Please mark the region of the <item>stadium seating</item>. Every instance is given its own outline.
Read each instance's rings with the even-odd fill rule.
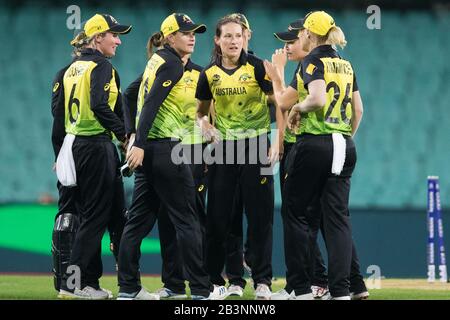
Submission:
[[[448,106],[449,96],[450,68],[445,60],[450,48],[450,15],[444,14],[387,12],[382,15],[381,30],[370,30],[366,28],[367,15],[362,12],[344,11],[334,15],[335,19],[347,35],[348,45],[341,53],[353,62],[365,108],[364,119],[357,136],[358,164],[353,178],[351,202],[354,207],[387,207],[391,208],[422,207],[426,205],[426,175],[440,175],[443,204],[450,207],[450,119]],[[51,83],[55,73],[70,61],[70,40],[74,33],[67,29],[65,12],[55,8],[40,8],[32,6],[14,12],[9,8],[0,8],[0,23],[10,29],[0,34],[0,42],[4,43],[0,57],[0,86],[2,90],[2,114],[0,118],[1,164],[0,202],[34,202],[45,192],[56,197],[55,176],[51,169],[54,160],[50,137],[52,121],[50,111]],[[122,90],[142,72],[146,62],[146,43],[149,36],[158,29],[163,18],[170,13],[165,8],[154,7],[144,10],[144,5],[138,1],[135,8],[113,8],[110,12],[121,22],[134,24],[132,33],[121,37],[122,44],[113,63],[121,75]],[[265,9],[250,7],[246,13],[254,33],[250,46],[260,57],[269,59],[274,49],[282,46],[271,33],[285,29],[288,23],[305,14],[304,12],[283,11],[275,14]],[[199,8],[185,12],[197,21],[208,25],[208,32],[197,37],[197,49],[192,59],[202,65],[208,64],[212,47],[216,21],[228,10],[214,7],[208,12],[202,12]],[[289,63],[285,78],[290,81],[295,65]],[[86,20],[94,11],[88,8],[82,12],[82,20]],[[277,190],[277,204],[281,200]]]

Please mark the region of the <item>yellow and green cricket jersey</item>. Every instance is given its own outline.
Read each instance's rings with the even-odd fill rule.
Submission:
[[[242,51],[239,61],[240,65],[236,68],[231,70],[225,69],[220,63],[214,63],[205,68],[201,73],[197,89],[196,97],[200,100],[214,100],[215,116],[215,125],[221,134],[223,140],[234,140],[255,137],[259,135],[270,131],[270,115],[267,100],[267,94],[273,93],[272,85],[265,73],[262,60],[252,55]]]
[[[305,121],[301,120],[300,133],[308,133],[317,135],[335,133],[335,132],[347,135],[351,135],[352,129],[351,125],[352,111],[351,100],[353,92],[358,90],[354,72],[350,62],[343,60],[330,45],[323,45],[312,50],[308,56],[302,61],[302,78],[306,89],[310,82],[320,79],[325,81],[327,94],[327,103],[323,108],[314,112],[308,112]]]
[[[304,86],[302,76],[301,65],[300,63],[291,82],[290,86],[296,90],[298,95],[298,102],[303,101],[306,97],[308,93]],[[296,143],[296,135],[300,134],[302,129],[307,121],[308,117],[308,113],[301,114],[301,119],[299,129],[295,132],[291,132],[286,126],[284,141],[290,143]]]
[[[67,133],[82,136],[90,136],[112,132],[122,141],[124,136],[124,126],[121,119],[122,115],[120,93],[120,81],[115,70],[107,59],[98,51],[91,49],[85,49],[80,57],[69,66],[64,74],[63,80],[65,113],[65,129]]]
[[[180,81],[182,85],[180,89],[185,98],[182,109],[183,109],[183,129],[182,144],[196,144],[204,142],[200,128],[197,124],[197,108],[198,104],[195,94],[201,70],[203,69],[189,60],[185,67],[185,70]]]
[[[154,109],[155,116],[146,136],[148,139],[169,138],[181,139],[184,144],[202,143],[202,138],[200,129],[196,124],[197,102],[195,95],[196,90],[201,68],[189,60],[187,64],[183,67],[181,60],[177,53],[171,48],[167,46],[163,49],[158,51],[152,56],[148,62],[142,77],[142,81],[139,90],[137,104],[137,112],[136,123],[138,128],[141,123],[140,118],[144,108],[149,108]]]

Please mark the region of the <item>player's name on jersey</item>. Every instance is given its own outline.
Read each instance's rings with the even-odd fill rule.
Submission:
[[[348,62],[330,61],[324,61],[325,68],[327,73],[338,73],[343,74],[352,75],[353,73],[351,66]]]
[[[217,96],[232,95],[240,95],[247,94],[245,87],[236,87],[232,88],[216,88],[215,93]]]
[[[67,77],[76,77],[81,75],[86,71],[87,67],[86,65],[82,64],[75,64],[77,65],[72,65],[67,71],[66,73]]]

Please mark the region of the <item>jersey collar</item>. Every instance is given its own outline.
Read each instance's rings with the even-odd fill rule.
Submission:
[[[168,50],[170,52],[176,56],[182,63],[182,60],[180,56],[177,51],[170,46],[166,44],[165,46],[164,44],[164,49]],[[189,57],[188,61],[184,67],[184,70],[187,71],[192,71],[194,68],[194,66],[190,58]]]
[[[248,56],[247,52],[243,49],[242,50],[238,61],[239,65],[238,66],[232,69],[228,69],[224,68],[220,60],[220,64],[217,64],[219,68],[225,72],[226,74],[231,75],[241,67],[241,66],[246,64],[248,60]]]
[[[93,55],[101,57],[106,58],[99,50],[91,48],[86,48],[81,50],[81,54],[82,56],[87,55]]]
[[[181,58],[181,57],[175,49],[174,49],[170,46],[166,44],[164,45],[164,49],[168,50],[170,52],[176,56],[180,61],[182,61]]]
[[[313,49],[310,53],[310,55],[323,54],[323,53],[336,54],[336,50],[330,45],[321,45]]]
[[[191,60],[192,59],[188,59],[188,60],[184,68],[185,71],[192,71],[193,69],[193,64]]]

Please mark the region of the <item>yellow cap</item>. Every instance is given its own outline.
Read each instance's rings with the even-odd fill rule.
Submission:
[[[206,26],[203,24],[198,25],[194,23],[190,17],[185,14],[179,13],[173,13],[166,18],[162,23],[160,29],[164,37],[165,37],[177,31],[186,32],[204,33],[206,30]]]
[[[316,34],[321,36],[325,36],[328,32],[335,24],[334,19],[327,13],[323,11],[315,11],[308,15],[305,20],[304,24],[304,28]]]
[[[97,34],[109,31],[113,33],[126,34],[131,31],[132,26],[122,25],[119,24],[116,19],[114,19],[111,15],[105,14],[96,14],[86,22],[84,26],[84,31],[87,37],[89,38]]]

